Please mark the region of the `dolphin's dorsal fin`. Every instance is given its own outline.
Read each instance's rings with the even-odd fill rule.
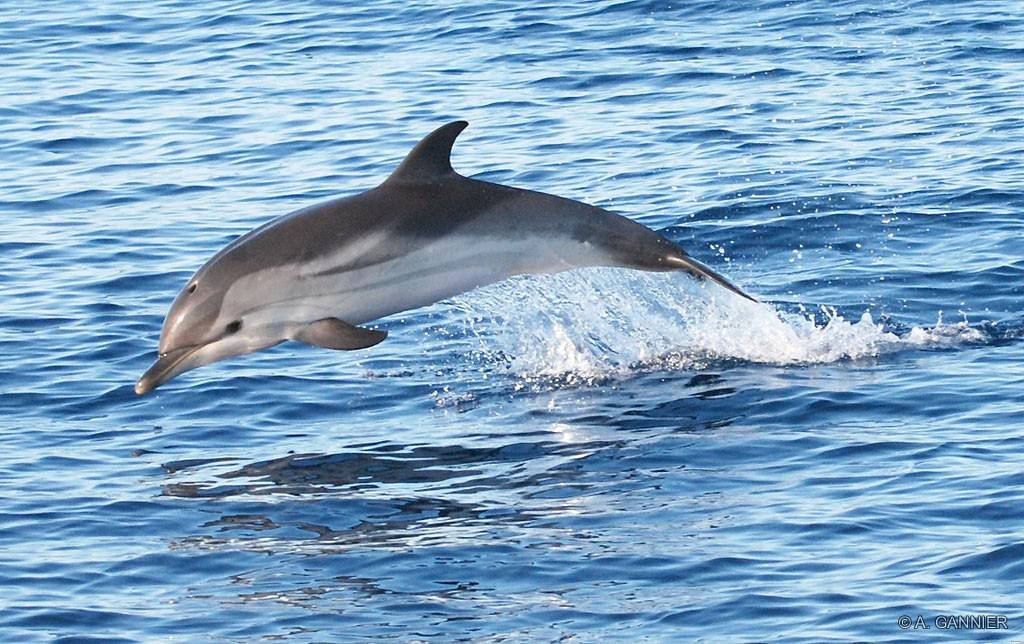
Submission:
[[[454,174],[450,160],[451,150],[458,135],[468,126],[468,122],[459,120],[452,122],[438,128],[426,136],[413,148],[394,172],[389,176],[388,181],[402,181],[429,182]]]

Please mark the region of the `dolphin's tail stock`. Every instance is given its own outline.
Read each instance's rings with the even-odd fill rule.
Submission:
[[[708,279],[733,292],[753,302],[758,302],[758,300],[747,294],[724,277],[705,265],[689,256],[683,251],[678,255],[671,255],[664,259],[665,263],[679,270],[683,270],[699,280]]]

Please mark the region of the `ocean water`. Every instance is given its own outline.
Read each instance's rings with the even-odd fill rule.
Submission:
[[[843,641],[1024,640],[1024,242],[1024,6],[1019,2],[505,2],[30,2],[7,0],[0,13],[0,641],[35,641]],[[292,343],[190,372],[143,398],[132,384],[153,359],[163,314],[190,274],[228,241],[277,215],[378,184],[422,135],[456,117],[472,123],[456,145],[453,164],[464,174],[579,199],[623,213],[665,234],[764,301],[754,305],[682,276],[603,269],[515,279],[381,321],[390,339],[369,351],[331,352]],[[1006,629],[947,629],[936,616],[1005,616]]]

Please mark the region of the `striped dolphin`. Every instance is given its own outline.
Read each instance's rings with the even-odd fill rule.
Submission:
[[[653,271],[682,270],[699,279],[707,278],[735,293],[752,300],[729,281],[687,255],[680,246],[628,218],[574,200],[468,178],[454,172],[450,160],[452,145],[468,123],[459,120],[442,126],[420,141],[385,182],[367,192],[308,207],[274,220],[241,236],[216,254],[192,276],[172,304],[161,330],[157,360],[134,385],[139,396],[190,369],[294,340],[330,349],[354,350],[370,347],[384,340],[388,332],[357,326],[387,315],[424,306],[517,274],[552,273],[582,267],[608,266]]]

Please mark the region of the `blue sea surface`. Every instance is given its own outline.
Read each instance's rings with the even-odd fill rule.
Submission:
[[[1024,640],[1024,8],[1016,1],[521,2],[33,2],[5,0],[0,15],[0,641],[634,641],[776,642]],[[453,164],[463,174],[592,202],[658,230],[762,300],[757,306],[685,276],[601,269],[516,278],[381,321],[389,340],[366,351],[333,352],[293,343],[192,371],[142,398],[132,386],[154,358],[163,315],[192,272],[233,238],[281,214],[379,184],[422,135],[459,117],[471,122],[454,149]],[[948,615],[1004,615],[1007,628],[942,628]]]

